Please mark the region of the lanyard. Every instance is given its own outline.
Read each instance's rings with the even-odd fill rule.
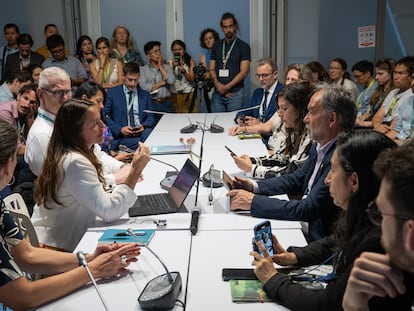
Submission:
[[[133,110],[133,105],[135,97],[135,92],[132,91],[131,96],[131,98],[129,97],[130,95],[129,93],[130,91],[127,92],[128,97],[127,104],[127,109],[128,113],[132,108]]]
[[[110,70],[111,65],[111,61],[110,59],[109,63],[107,63],[104,69],[103,77],[103,81],[104,83],[108,83],[110,75],[111,68]]]
[[[226,45],[225,39],[223,39],[222,52],[223,69],[226,69],[226,65],[227,63],[233,48],[237,40],[237,36],[232,43],[230,48],[226,54],[225,53],[225,43]]]
[[[399,98],[397,98],[397,95],[396,95],[393,100],[385,116],[386,117],[387,117],[391,115],[396,104]]]
[[[44,119],[44,120],[48,121],[52,123],[54,123],[54,119],[53,121],[51,118],[39,111],[38,114],[39,117]]]
[[[154,76],[154,83],[155,83],[159,82],[157,81],[158,73],[160,73],[160,70],[152,67],[153,66],[149,65],[149,68]]]
[[[360,109],[362,105],[361,100],[360,102],[362,95],[365,95],[375,83],[375,79],[372,79],[372,80],[366,89],[362,90],[364,91],[360,93],[357,99],[356,104],[357,108]]]
[[[122,59],[123,63],[125,64],[129,62],[129,57],[128,48],[126,51],[125,55],[123,56],[121,52],[117,47],[116,50]]]

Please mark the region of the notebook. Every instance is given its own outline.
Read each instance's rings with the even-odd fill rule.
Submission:
[[[136,201],[128,212],[130,217],[141,216],[154,215],[181,212],[187,212],[187,209],[182,205],[199,175],[199,170],[191,160],[187,159],[183,167],[176,178],[168,193],[161,193],[146,195],[142,195],[138,196]]]
[[[131,242],[136,243],[138,242],[139,245],[148,245],[154,234],[156,230],[149,229],[137,230],[133,230],[137,236],[132,236],[128,234],[126,229],[106,229],[98,241],[98,244],[105,243],[112,243],[116,241],[120,243],[127,243]]]

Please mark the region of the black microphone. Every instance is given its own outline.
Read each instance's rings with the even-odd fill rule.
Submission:
[[[182,128],[180,130],[181,133],[194,133],[197,128],[198,128],[197,124],[192,123],[191,119],[187,116],[184,117],[188,117],[187,118],[189,122],[189,125],[185,126]]]
[[[166,172],[166,176],[165,178],[161,180],[160,184],[161,188],[168,191],[171,187],[175,181],[176,178],[179,173],[179,171],[175,166],[171,164],[160,160],[153,157],[150,159],[171,167],[175,170],[173,171],[168,171]]]
[[[198,127],[197,125],[192,123],[191,119],[187,116],[182,116],[187,118],[189,122],[189,125],[185,126],[182,128],[180,130],[181,133],[194,133],[195,131]],[[164,112],[162,112],[150,110],[144,110],[144,112],[149,113],[163,115],[169,114],[170,113]]]
[[[199,217],[201,210],[197,208],[196,208],[192,210],[191,215],[192,213],[191,219],[190,230],[192,234],[192,235],[196,235],[196,234],[198,230],[198,225]]]
[[[169,272],[166,266],[156,253],[147,245],[144,245],[138,235],[130,228],[127,229],[127,234],[136,238],[139,245],[146,248],[160,263],[166,272],[166,273],[158,276],[148,282],[138,298],[138,301],[142,309],[167,310],[171,309],[174,307],[182,288],[182,280],[179,272]]]
[[[93,284],[96,290],[105,309],[105,310],[109,311],[110,310],[103,297],[91,272],[88,266],[88,264],[85,255],[82,251],[78,251],[77,253],[77,257],[80,265],[82,265],[86,270],[89,276],[89,277]]]
[[[217,115],[213,120],[213,121],[210,125],[210,129],[209,129],[211,133],[222,133],[224,132],[224,128],[222,126],[215,124],[215,121],[219,115]]]

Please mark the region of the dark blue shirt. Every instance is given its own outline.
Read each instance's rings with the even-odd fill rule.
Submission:
[[[229,76],[224,78],[225,77],[219,77],[219,70],[223,68],[223,57],[222,53],[223,43],[225,44],[225,57],[233,42],[230,44],[226,44],[225,39],[216,42],[213,46],[211,52],[211,60],[215,60],[215,69],[218,81],[223,84],[226,84],[232,80],[240,71],[240,63],[245,60],[250,61],[251,59],[250,53],[250,49],[249,45],[240,39],[236,37],[236,41],[227,62],[226,67],[229,71]],[[236,92],[245,86],[243,81],[242,81],[229,90],[231,92]]]

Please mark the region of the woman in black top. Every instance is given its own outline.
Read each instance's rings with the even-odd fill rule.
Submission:
[[[375,199],[378,192],[380,183],[371,170],[372,165],[377,156],[382,150],[397,146],[393,142],[383,135],[373,131],[363,130],[351,135],[339,137],[337,147],[331,159],[332,167],[325,181],[328,185],[335,204],[341,207],[342,211],[336,224],[333,235],[314,242],[305,247],[291,247],[286,250],[274,239],[275,254],[272,259],[267,253],[265,258],[254,252],[250,253],[254,256],[255,273],[263,283],[265,292],[275,301],[293,310],[342,310],[341,304],[347,281],[354,261],[363,251],[384,252],[380,242],[380,230],[372,224],[365,210],[369,202]],[[332,256],[335,275],[334,279],[328,282],[327,288],[317,290],[305,288],[303,285],[293,282],[288,275],[278,273],[273,264],[303,266],[322,263]],[[391,298],[380,298],[376,297],[370,301],[374,311],[385,307],[391,302]],[[397,298],[407,303],[407,307],[411,305],[411,301],[405,300],[406,297],[401,296]]]

